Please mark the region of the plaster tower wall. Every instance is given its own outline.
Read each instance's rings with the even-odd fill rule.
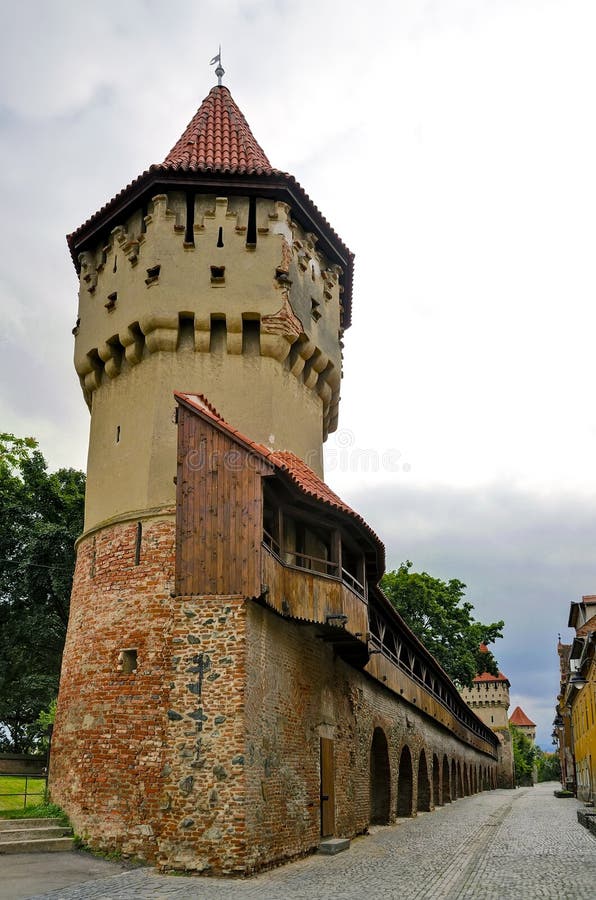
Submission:
[[[238,428],[269,447],[291,450],[322,474],[322,442],[336,426],[341,372],[341,310],[338,272],[316,248],[316,239],[293,222],[289,207],[281,201],[174,192],[154,196],[143,218],[140,210],[112,229],[109,236],[81,254],[79,305],[75,344],[75,364],[91,413],[85,529],[138,512],[159,509],[173,502],[175,465],[174,390],[204,392]]]

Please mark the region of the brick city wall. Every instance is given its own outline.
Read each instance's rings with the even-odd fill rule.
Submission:
[[[370,757],[374,728],[381,727],[388,741],[390,776],[390,820],[395,822],[397,807],[398,762],[404,745],[411,751],[413,767],[413,811],[417,810],[417,765],[423,749],[431,785],[433,753],[437,755],[442,768],[443,757],[475,771],[477,784],[481,785],[484,775],[494,779],[494,761],[451,736],[376,681],[334,656],[332,648],[316,636],[319,628],[287,621],[255,603],[249,603],[247,622],[248,681],[246,699],[246,748],[247,832],[251,836],[249,866],[257,868],[270,861],[295,856],[313,849],[320,842],[319,777],[320,737],[334,740],[336,835],[349,837],[365,832],[370,822]],[[442,794],[442,775],[434,805],[439,805]]]
[[[489,766],[491,761],[438,728],[374,680],[334,657],[333,649],[317,637],[317,628],[285,620],[260,604],[237,597],[173,597],[174,519],[166,517],[143,521],[141,548],[137,556],[137,523],[117,524],[83,540],[79,546],[53,745],[50,779],[52,798],[66,809],[76,830],[92,847],[147,859],[164,867],[215,873],[244,873],[310,851],[320,841],[319,768],[320,737],[333,738],[336,773],[336,834],[350,836],[365,831],[369,823],[370,748],[374,727],[382,727],[389,743],[391,818],[396,818],[398,764],[401,749],[406,742],[413,756],[415,810],[417,763],[424,747],[432,785],[432,753],[476,768]],[[125,652],[136,651],[136,669],[128,673]]]

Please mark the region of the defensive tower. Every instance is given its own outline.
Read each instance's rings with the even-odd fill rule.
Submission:
[[[205,394],[241,430],[274,449],[292,451],[322,475],[322,443],[336,426],[340,385],[342,332],[350,324],[351,254],[292,177],[272,167],[226,87],[214,87],[162,164],[150,167],[67,239],[80,278],[79,309],[75,332],[75,365],[91,415],[85,531],[104,523],[171,506],[174,500],[175,442],[173,391],[181,389]]]
[[[313,850],[322,838],[364,833],[371,821],[386,822],[495,783],[497,739],[470,711],[431,655],[411,633],[377,585],[384,570],[384,547],[372,529],[321,480],[323,441],[338,419],[342,332],[349,325],[352,256],[295,180],[271,166],[225,86],[216,86],[163,163],[146,171],[68,238],[80,279],[79,315],[75,329],[75,364],[91,414],[85,529],[78,546],[50,767],[50,792],[90,846],[141,857],[169,868],[242,874]]]

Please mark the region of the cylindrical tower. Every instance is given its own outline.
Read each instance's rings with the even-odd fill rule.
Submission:
[[[196,686],[216,657],[243,672],[242,616],[239,598],[209,599],[199,607],[174,597],[176,437],[174,391],[205,395],[231,424],[261,444],[295,453],[321,474],[323,440],[336,427],[341,373],[341,336],[350,323],[352,255],[292,176],[272,168],[226,87],[213,88],[164,162],[150,167],[67,239],[80,279],[78,316],[75,328],[75,365],[91,415],[84,533],[79,541],[53,746],[50,783],[53,798],[65,808],[79,832],[94,844],[189,866],[189,861],[176,856],[179,841],[171,833],[188,827],[176,819],[176,804],[166,783],[172,771],[168,729],[175,715],[169,705],[175,677]],[[200,815],[207,835],[212,821],[234,821],[234,804],[241,804],[241,752],[229,756],[240,780],[219,785],[220,749],[241,745],[237,694],[223,688],[223,678],[212,689],[221,692],[220,713],[212,724],[212,781]],[[242,856],[243,836],[229,824],[218,865],[231,871]],[[191,665],[174,676],[182,645],[191,650]],[[174,786],[176,797],[189,793],[195,775]],[[189,721],[202,731],[200,701]],[[193,868],[209,867],[210,862],[192,857]]]
[[[323,440],[336,427],[341,373],[341,334],[350,321],[351,255],[292,177],[273,169],[225,86],[214,87],[162,165],[152,167],[68,238],[80,276],[79,308],[75,335],[75,364],[91,414],[85,531],[115,519],[165,507],[174,499],[175,433],[172,420],[174,390],[204,393],[228,420],[260,443],[295,452],[321,475]]]

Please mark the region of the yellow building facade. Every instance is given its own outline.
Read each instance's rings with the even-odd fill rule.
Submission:
[[[594,801],[596,794],[596,660],[595,656],[596,642],[596,633],[593,632],[584,638],[576,639],[572,653],[572,662],[576,663],[577,667],[571,676],[567,692],[567,699],[571,712],[571,730],[575,761],[577,792],[578,799],[585,801]]]

